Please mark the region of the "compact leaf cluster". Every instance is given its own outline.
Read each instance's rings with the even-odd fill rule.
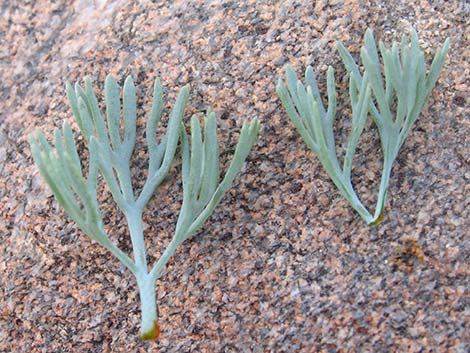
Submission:
[[[277,86],[277,92],[290,118],[305,142],[314,152],[340,192],[367,223],[373,225],[382,220],[386,196],[393,164],[405,139],[427,100],[442,68],[449,45],[449,39],[436,53],[428,74],[426,75],[424,55],[419,47],[417,34],[413,29],[410,44],[404,35],[400,44],[395,43],[388,49],[381,41],[379,46],[383,61],[384,72],[382,76],[378,50],[371,30],[367,30],[365,36],[365,45],[360,52],[365,74],[361,73],[352,56],[340,42],[336,47],[349,74],[349,93],[352,110],[352,127],[348,140],[342,166],[337,155],[334,133],[337,99],[333,67],[329,67],[327,74],[327,89],[328,107],[324,108],[313,69],[308,67],[305,74],[306,87],[298,80],[294,71],[288,66],[286,70],[287,88],[280,79]],[[371,214],[360,200],[351,182],[352,163],[360,137],[363,131],[370,114],[378,130],[383,156],[383,168],[375,212]]]
[[[230,187],[257,138],[259,124],[256,119],[243,124],[234,156],[223,179],[219,185],[219,156],[215,114],[209,111],[202,128],[197,117],[193,116],[191,120],[191,137],[187,136],[182,120],[189,95],[189,87],[182,87],[170,116],[164,137],[158,140],[156,131],[163,112],[163,92],[159,79],[154,82],[154,99],[146,128],[146,134],[149,156],[148,177],[139,195],[135,197],[130,166],[130,161],[136,141],[136,97],[135,88],[131,77],[126,78],[123,89],[122,112],[118,86],[112,76],[107,76],[105,83],[106,109],[106,122],[101,113],[90,80],[85,79],[85,89],[76,83],[75,89],[67,83],[67,95],[76,121],[89,149],[89,160],[88,175],[84,175],[83,170],[70,125],[65,121],[61,130],[55,129],[54,148],[48,143],[43,133],[38,129],[36,136],[29,136],[33,158],[57,199],[71,217],[84,232],[115,255],[135,275],[140,294],[142,310],[142,339],[155,339],[159,333],[155,295],[155,282],[161,275],[164,267],[179,245],[198,230],[212,213],[224,194]],[[167,175],[173,162],[179,141],[181,145],[183,191],[183,202],[173,238],[159,259],[149,272],[143,233],[142,212],[157,188]],[[127,220],[133,248],[133,259],[119,248],[106,234],[97,199],[98,174],[103,176],[115,201]]]

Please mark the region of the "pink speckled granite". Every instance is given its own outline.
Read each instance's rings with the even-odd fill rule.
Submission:
[[[469,235],[470,181],[470,15],[462,12],[458,1],[351,0],[319,1],[78,1],[5,1],[0,4],[0,156],[0,352],[65,352],[331,352],[468,352],[470,345],[470,239]],[[112,73],[120,80],[132,73],[142,106],[139,123],[143,126],[145,113],[149,110],[152,82],[158,74],[162,79],[170,106],[181,86],[191,84],[191,96],[186,119],[193,113],[202,113],[210,106],[217,112],[223,162],[231,154],[243,119],[258,117],[263,125],[259,141],[249,157],[244,170],[209,221],[195,237],[181,246],[158,285],[161,338],[151,343],[138,340],[139,304],[133,278],[113,257],[85,236],[61,210],[33,164],[25,136],[39,126],[49,132],[72,117],[64,93],[64,80],[75,81],[89,75],[101,90],[106,74]],[[415,26],[428,58],[447,36],[452,40],[447,62],[427,106],[402,149],[393,171],[385,221],[375,228],[368,228],[337,192],[315,156],[306,147],[288,119],[273,89],[287,61],[300,71],[309,63],[317,68],[323,90],[326,65],[334,65],[338,78],[345,77],[333,44],[340,39],[356,56],[366,27],[373,27],[376,37],[391,42]],[[181,200],[178,165],[145,211],[147,243],[151,260],[156,259],[170,239]],[[353,178],[362,197],[372,204],[380,171],[379,146],[374,128],[368,127],[362,139]],[[101,198],[107,230],[125,251],[132,251],[124,221],[106,192]],[[339,79],[338,142],[344,141],[349,124],[346,79]],[[146,163],[146,149],[140,149],[134,159],[136,187],[142,184]]]

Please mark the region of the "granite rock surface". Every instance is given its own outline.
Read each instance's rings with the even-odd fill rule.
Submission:
[[[0,5],[0,352],[375,352],[469,352],[470,343],[470,44],[470,16],[462,2],[429,0],[243,1],[4,1]],[[139,98],[139,140],[133,160],[135,187],[141,186],[145,178],[146,156],[143,128],[155,77],[161,77],[169,109],[182,85],[190,84],[190,102],[185,115],[186,124],[192,114],[202,115],[210,107],[217,112],[223,167],[232,155],[242,121],[256,117],[262,122],[260,137],[235,183],[202,230],[178,249],[157,285],[162,335],[156,343],[139,340],[139,300],[133,278],[119,262],[80,231],[60,208],[33,163],[26,136],[40,126],[50,138],[53,128],[73,119],[65,95],[65,82],[91,77],[100,93],[108,72],[122,82],[127,75],[133,75]],[[341,197],[317,160],[295,131],[275,94],[275,83],[288,62],[299,72],[310,64],[316,68],[323,92],[327,65],[337,69],[339,100],[337,124],[338,150],[343,152],[350,119],[347,97],[347,79],[333,44],[340,39],[357,58],[366,27],[373,28],[376,38],[389,43],[415,27],[428,60],[448,36],[452,42],[447,61],[428,103],[401,150],[393,170],[384,222],[370,229]],[[178,162],[149,205],[144,216],[150,262],[159,257],[172,235],[181,200]],[[367,205],[373,206],[381,166],[380,147],[373,124],[367,125],[355,161],[353,181]],[[104,187],[100,200],[107,231],[124,251],[132,252],[125,221]],[[86,156],[83,142],[78,138],[81,153]]]

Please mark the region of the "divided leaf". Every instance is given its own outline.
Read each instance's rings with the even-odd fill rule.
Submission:
[[[181,89],[170,115],[165,135],[158,142],[156,134],[163,110],[163,91],[159,79],[155,81],[153,102],[146,129],[149,157],[148,177],[138,197],[135,197],[131,178],[130,161],[135,145],[137,105],[135,87],[131,77],[126,78],[123,89],[122,104],[118,85],[112,76],[107,76],[105,83],[106,122],[98,107],[98,102],[89,79],[85,79],[85,89],[76,83],[75,89],[67,82],[66,91],[74,117],[89,148],[89,160],[88,177],[84,176],[80,158],[76,148],[71,127],[65,121],[61,130],[54,130],[54,148],[50,145],[42,132],[38,129],[35,136],[29,136],[33,158],[58,201],[82,230],[116,256],[135,276],[138,285],[142,307],[142,339],[157,338],[159,332],[155,299],[155,280],[160,276],[165,265],[174,253],[178,245],[201,227],[232,183],[256,140],[259,124],[255,118],[251,123],[244,123],[234,157],[221,183],[217,187],[219,174],[219,154],[216,127],[215,114],[209,111],[206,117],[204,131],[195,115],[191,120],[191,144],[182,124],[183,115],[189,96],[189,90],[186,86]],[[173,240],[149,272],[143,232],[142,211],[168,173],[173,163],[181,133],[183,193],[183,203]],[[133,247],[133,260],[110,240],[104,229],[97,199],[97,187],[98,173],[103,177],[116,203],[126,217]]]
[[[336,94],[333,69],[329,66],[327,76],[327,85],[328,107],[325,111],[312,68],[308,67],[305,74],[306,90],[289,65],[286,69],[287,89],[281,79],[277,85],[277,92],[283,105],[296,128],[308,146],[316,153],[327,172],[341,193],[368,224],[377,224],[383,217],[383,212],[392,166],[405,139],[427,100],[441,70],[449,47],[449,39],[445,42],[442,48],[438,49],[426,78],[424,56],[419,47],[417,32],[412,30],[410,43],[404,35],[400,44],[393,43],[392,48],[388,49],[383,43],[378,43],[383,61],[384,74],[382,74],[378,50],[372,31],[368,28],[364,37],[365,44],[361,51],[361,57],[365,75],[362,75],[352,56],[341,42],[337,44],[338,51],[349,74],[349,93],[352,109],[352,129],[348,140],[342,169],[339,165],[336,153],[333,126],[336,113]],[[371,214],[360,201],[351,183],[351,175],[352,163],[359,139],[365,126],[368,114],[370,112],[378,130],[384,158],[384,164],[375,213]]]

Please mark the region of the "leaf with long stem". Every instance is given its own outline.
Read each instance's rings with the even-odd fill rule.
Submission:
[[[362,74],[354,59],[341,42],[337,44],[337,48],[349,75],[349,93],[352,109],[352,128],[348,139],[342,168],[340,168],[335,149],[335,141],[333,131],[333,124],[336,114],[336,92],[334,84],[334,73],[332,68],[328,68],[327,83],[328,109],[324,108],[313,71],[309,66],[305,72],[306,92],[291,67],[287,65],[286,72],[287,89],[281,79],[277,85],[277,92],[283,105],[297,130],[307,144],[317,155],[328,174],[341,193],[368,224],[376,224],[382,220],[386,197],[393,163],[406,137],[424,105],[443,65],[449,44],[447,39],[442,48],[437,51],[427,77],[425,77],[425,68],[424,55],[419,47],[417,32],[412,30],[410,44],[404,35],[399,46],[395,42],[389,50],[383,43],[378,44],[383,60],[383,75],[381,69],[379,53],[371,30],[367,30],[364,37],[365,44],[361,51],[361,57],[364,68],[364,74]],[[352,164],[359,140],[370,112],[378,129],[384,160],[375,212],[371,214],[361,202],[352,185],[351,178]],[[307,96],[309,104],[305,105]],[[394,115],[393,106],[396,110]]]
[[[33,157],[42,175],[51,188],[56,198],[70,216],[86,234],[108,250],[134,274],[141,299],[142,316],[141,335],[142,339],[156,339],[160,331],[157,321],[158,315],[155,294],[155,281],[161,275],[163,268],[176,250],[177,246],[195,232],[210,215],[239,171],[256,139],[259,123],[255,120],[250,123],[244,123],[234,158],[221,184],[217,188],[219,156],[216,129],[215,114],[209,111],[203,131],[196,116],[191,119],[191,147],[189,147],[189,139],[181,125],[189,94],[188,86],[182,88],[170,115],[165,134],[158,143],[156,133],[163,111],[162,86],[157,78],[154,87],[154,101],[146,128],[149,156],[149,174],[139,197],[135,200],[131,177],[130,161],[136,141],[136,96],[134,84],[130,76],[125,80],[123,89],[122,110],[118,86],[113,77],[107,76],[105,84],[106,124],[98,107],[98,102],[89,79],[85,80],[85,90],[76,83],[74,91],[68,82],[66,88],[73,114],[89,148],[89,158],[88,177],[84,176],[81,161],[75,143],[71,127],[65,122],[61,130],[54,130],[55,145],[53,149],[40,130],[29,138]],[[173,240],[149,272],[142,217],[143,210],[158,186],[168,174],[176,153],[181,134],[183,194],[183,203]],[[133,260],[110,240],[104,229],[97,199],[97,186],[98,174],[102,176],[117,205],[125,216],[128,225],[133,251]],[[121,138],[121,124],[123,129]]]

